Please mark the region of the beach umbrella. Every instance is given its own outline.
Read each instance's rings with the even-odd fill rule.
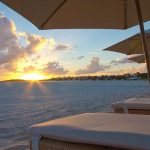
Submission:
[[[144,55],[139,55],[137,56],[129,57],[129,60],[139,63],[145,63],[145,60]]]
[[[93,28],[97,29],[101,28],[120,29],[126,29],[130,27],[134,26],[138,24],[138,18],[136,9],[135,0],[1,0],[1,3],[2,2],[19,13],[30,21],[36,26],[40,29],[72,29],[77,28],[81,29],[81,28],[85,29],[86,28],[88,29]],[[149,10],[150,4],[150,0],[139,0],[140,2],[141,9],[143,16],[143,20],[146,21],[150,20],[150,15]]]
[[[142,43],[141,34],[139,33],[135,35],[133,35],[133,36],[122,41],[111,46],[104,49],[104,51],[112,51],[122,53],[129,55],[129,56],[129,60],[131,60],[138,63],[144,63],[146,62],[145,59],[143,51],[143,47]],[[145,31],[145,35],[147,43],[147,47],[150,51],[150,30],[146,30],[148,31]],[[134,55],[132,54],[140,54],[142,55],[138,55],[130,56],[130,55]],[[150,60],[148,63],[150,64]]]
[[[104,51],[112,51],[121,53],[129,55],[134,54],[143,54],[143,47],[141,38],[141,34],[139,33],[140,34],[133,35],[133,36],[126,39],[122,41],[111,46],[104,49]],[[150,30],[148,31],[146,31],[145,36],[146,36],[147,44],[148,49],[150,49]]]
[[[148,63],[150,59],[149,56],[149,52],[147,48],[143,23],[143,21],[147,21],[150,20],[150,13],[149,8],[150,4],[150,0],[0,0],[5,4],[15,10],[23,16],[29,20],[40,29],[65,29],[84,28],[82,29],[89,28],[96,29],[100,28],[119,29],[126,29],[135,25],[139,23],[141,32],[143,47],[144,52],[147,64],[147,68],[150,78],[150,64]]]

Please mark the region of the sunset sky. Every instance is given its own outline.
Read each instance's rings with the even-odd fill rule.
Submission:
[[[139,32],[139,27],[134,27],[127,30],[72,30],[40,30],[38,29],[28,21],[14,11],[4,5],[0,2],[0,80],[17,79],[23,79],[28,78],[29,75],[34,77],[38,79],[43,78],[48,78],[60,76],[68,76],[91,75],[114,74],[119,74],[137,72],[145,72],[146,70],[145,64],[138,64],[128,60],[126,55],[108,51],[101,51],[105,48],[114,44]],[[150,23],[145,23],[145,29],[149,29]]]

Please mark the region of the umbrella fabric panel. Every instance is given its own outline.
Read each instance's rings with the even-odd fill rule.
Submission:
[[[117,52],[122,53],[129,55],[134,54],[141,54],[145,53],[143,51],[143,47],[141,39],[141,35],[139,34],[137,34],[133,36],[120,42],[109,47],[105,49],[104,50]],[[147,46],[149,50],[150,48],[150,32],[148,33],[146,33]]]
[[[139,23],[138,20],[136,7],[135,2],[135,0],[126,0],[127,2],[127,16],[126,14],[127,18],[127,26],[128,28],[138,24]],[[145,22],[147,21],[150,20],[150,10],[149,12],[150,4],[150,0],[139,0],[140,4],[141,11],[144,23]]]
[[[121,29],[125,29],[135,25],[138,24],[138,20],[137,16],[135,3],[134,0],[127,0],[126,4],[124,0],[40,0],[31,0],[15,0],[15,2],[10,0],[0,0],[4,3],[16,11],[29,20],[40,29],[59,29],[84,28],[96,28],[100,28]],[[150,20],[149,5],[150,7],[150,0],[140,0],[141,8],[143,15],[143,20],[145,21]]]
[[[63,0],[14,0],[1,0],[1,2],[2,2],[14,10],[21,15],[27,19],[32,23],[39,28],[41,27],[41,26],[56,9],[57,8],[65,1]]]
[[[139,55],[141,56],[136,56],[129,58],[129,60],[139,63],[145,63],[145,60],[144,55]]]
[[[124,16],[124,15],[122,11],[123,7],[123,2],[119,0],[117,0],[118,5],[114,5],[112,0],[107,0],[103,1],[97,0],[68,0],[63,6],[62,8],[58,10],[54,17],[51,18],[45,26],[46,30],[48,28],[85,28],[90,28],[94,29],[101,28],[113,28],[120,29],[124,28],[124,24],[122,23],[122,19]],[[61,22],[61,24],[58,24],[58,22]],[[115,10],[116,14],[113,13]]]

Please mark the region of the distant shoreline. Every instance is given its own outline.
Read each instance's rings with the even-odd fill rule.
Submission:
[[[136,72],[138,73],[131,74],[115,75],[110,75],[94,76],[85,76],[69,77],[60,77],[48,79],[38,80],[39,82],[54,81],[78,81],[93,80],[91,81],[100,80],[104,80],[102,81],[108,80],[106,81],[112,80],[110,81],[115,80],[148,80],[148,76],[147,73],[142,73]],[[13,80],[8,80],[0,81],[1,82],[36,82],[36,80],[31,80],[15,79],[11,79]]]

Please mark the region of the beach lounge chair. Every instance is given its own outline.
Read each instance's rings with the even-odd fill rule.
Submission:
[[[105,113],[86,113],[68,117],[54,120],[34,125],[28,128],[28,134],[32,135],[31,146],[32,150],[132,150],[150,150],[150,116],[148,115],[127,114]]]
[[[150,115],[150,98],[133,98],[129,99],[122,101],[117,102],[112,104],[112,107],[115,113],[124,113],[137,114],[141,114]]]

